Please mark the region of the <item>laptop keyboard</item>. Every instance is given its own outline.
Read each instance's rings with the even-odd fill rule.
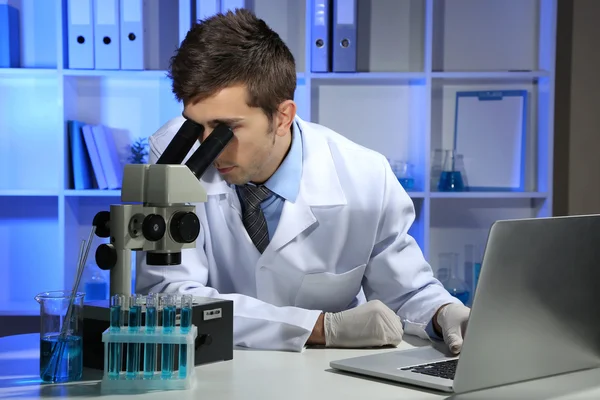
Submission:
[[[453,359],[455,360],[450,360],[430,363],[411,367],[401,368],[401,370],[405,371],[409,371],[442,378],[453,380],[455,373],[458,359]]]

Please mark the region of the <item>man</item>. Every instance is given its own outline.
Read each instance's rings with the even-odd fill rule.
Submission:
[[[187,118],[205,127],[204,140],[220,122],[232,127],[235,136],[200,181],[207,192],[207,203],[196,204],[201,226],[196,248],[182,251],[182,265],[165,267],[140,264],[137,280],[137,292],[174,292],[234,300],[234,345],[254,348],[299,351],[311,344],[341,347],[366,347],[399,344],[404,333],[444,340],[453,352],[459,353],[470,310],[448,293],[436,279],[413,238],[407,233],[415,217],[414,206],[382,155],[358,145],[322,126],[304,121],[297,116],[293,98],[296,86],[296,69],[293,56],[277,34],[247,10],[211,17],[192,28],[171,61],[170,73],[174,94],[184,105],[183,117],[169,121],[150,138],[151,162],[155,162]]]

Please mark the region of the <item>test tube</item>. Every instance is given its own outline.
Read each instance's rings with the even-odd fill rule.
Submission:
[[[154,334],[157,323],[157,311],[158,299],[155,293],[149,293],[146,299],[146,334]],[[153,343],[145,343],[144,354],[144,379],[153,379],[156,366],[157,352],[157,344]]]
[[[180,328],[182,334],[187,334],[190,330],[191,326],[192,314],[193,296],[188,294],[181,296],[181,307]],[[180,344],[179,351],[179,374],[180,378],[185,378],[187,375],[187,344]]]
[[[128,343],[128,348],[126,366],[126,379],[136,379],[139,371],[140,357],[140,343],[133,343]],[[141,319],[141,307],[138,303],[138,296],[134,294],[129,297],[129,316],[128,320],[129,332],[135,335],[139,330]]]
[[[174,330],[176,317],[176,298],[172,295],[164,295],[164,302],[162,319],[163,325],[163,334],[172,334]],[[161,370],[161,377],[164,379],[171,379],[174,366],[174,352],[175,344],[163,344],[162,347]]]
[[[108,373],[109,379],[118,379],[122,366],[122,343],[110,343],[108,347]],[[110,332],[119,332],[122,326],[123,320],[123,308],[122,310],[124,296],[116,294],[111,297],[110,302]]]

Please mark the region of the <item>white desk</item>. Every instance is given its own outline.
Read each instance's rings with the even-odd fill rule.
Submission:
[[[270,352],[243,350],[235,350],[234,360],[197,367],[197,382],[194,390],[169,392],[179,400],[189,399],[200,400],[238,399],[251,400],[326,400],[341,399],[346,400],[411,399],[444,399],[450,397],[442,393],[416,389],[393,383],[348,375],[331,371],[329,364],[331,360],[376,352],[391,351],[391,349],[373,350],[352,350],[308,349],[302,353]],[[16,398],[22,400],[49,398],[74,398],[84,400],[100,396],[101,371],[85,370],[83,381],[66,384],[41,384],[39,377],[39,333],[0,338],[0,399]],[[559,399],[600,399],[600,369],[528,383],[459,396],[449,396],[454,399]],[[109,399],[141,398],[146,399],[165,399],[166,392],[155,392],[149,394],[125,396],[119,395],[102,397]],[[404,349],[414,347],[405,342],[398,347]],[[418,345],[424,343],[410,337],[409,341]]]

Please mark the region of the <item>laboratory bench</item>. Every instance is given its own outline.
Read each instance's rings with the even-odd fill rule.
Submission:
[[[340,349],[310,348],[300,353],[288,352],[235,349],[233,360],[205,365],[196,366],[196,382],[193,389],[184,391],[158,392],[130,395],[113,395],[101,396],[100,387],[102,372],[95,370],[85,370],[81,381],[64,384],[43,384],[39,379],[39,333],[0,337],[0,399],[13,399],[28,400],[50,398],[74,398],[82,400],[100,397],[111,399],[140,398],[147,399],[164,399],[166,395],[174,395],[179,400],[191,399],[232,400],[243,399],[280,400],[355,399],[359,400],[398,399],[479,399],[600,399],[600,369],[585,371],[461,395],[453,395],[416,388],[405,385],[333,371],[329,366],[330,360],[395,350],[391,348],[375,349]],[[398,349],[407,349],[427,344],[417,338],[406,336]]]

